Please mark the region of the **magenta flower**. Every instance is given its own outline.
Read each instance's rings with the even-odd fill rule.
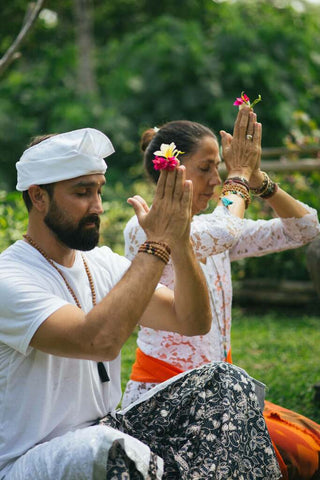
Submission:
[[[177,159],[178,155],[184,153],[176,149],[176,145],[172,142],[171,144],[162,144],[159,151],[154,152],[155,157],[153,161],[155,171],[156,170],[162,170],[173,171],[181,162]]]
[[[255,99],[251,104],[250,99],[243,91],[241,94],[241,97],[237,97],[234,103],[232,104],[235,106],[239,106],[239,109],[244,108],[242,107],[247,106],[253,109],[254,106],[260,101],[261,101],[261,95],[259,94],[257,99]]]
[[[175,156],[166,158],[157,156],[156,156],[154,160],[153,159],[154,169],[157,170],[163,170],[172,171],[174,170],[176,166],[178,166],[180,162],[179,161]]]

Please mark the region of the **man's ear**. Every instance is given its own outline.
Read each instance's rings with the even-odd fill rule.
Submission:
[[[33,206],[38,212],[43,212],[47,210],[47,208],[49,201],[49,197],[48,192],[37,185],[31,185],[28,190],[28,193]]]

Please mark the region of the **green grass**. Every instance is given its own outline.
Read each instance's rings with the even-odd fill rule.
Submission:
[[[249,374],[265,383],[268,388],[266,399],[309,417],[320,424],[320,403],[315,404],[313,384],[320,382],[320,315],[308,315],[279,311],[264,313],[249,313],[244,310],[233,309],[232,348],[233,362],[246,370]],[[134,332],[122,350],[122,387],[124,387],[128,379],[136,348],[136,332]]]

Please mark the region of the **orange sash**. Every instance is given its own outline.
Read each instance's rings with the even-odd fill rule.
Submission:
[[[149,383],[160,383],[182,372],[182,370],[163,361],[153,357],[147,355],[139,348],[137,348],[135,361],[132,368],[130,379],[138,382]]]
[[[178,374],[183,372],[183,370],[168,363],[159,359],[153,357],[145,354],[140,348],[137,348],[135,361],[132,368],[130,379],[134,381],[146,383],[160,383],[167,380],[172,377]],[[227,356],[227,361],[232,364],[231,353],[231,349],[230,349]]]

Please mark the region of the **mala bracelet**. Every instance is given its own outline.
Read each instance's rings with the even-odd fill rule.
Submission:
[[[166,265],[169,262],[171,251],[168,245],[164,243],[160,242],[146,240],[143,244],[141,244],[138,250],[138,253],[142,252],[143,253],[147,253],[155,256],[162,260]]]
[[[245,204],[245,208],[247,209],[251,201],[249,190],[249,185],[246,179],[239,177],[232,177],[227,179],[224,183],[221,194],[220,199],[224,197],[229,194],[234,194],[240,196],[244,200]]]
[[[235,176],[233,177],[229,177],[225,180],[224,185],[226,185],[232,183],[236,183],[245,187],[249,193],[250,186],[249,188],[249,183],[247,179],[243,177]]]
[[[256,188],[250,188],[251,191],[254,195],[259,197],[263,199],[268,199],[272,197],[278,190],[278,184],[272,181],[265,171],[260,173],[262,173],[264,178],[262,183],[260,187]]]

